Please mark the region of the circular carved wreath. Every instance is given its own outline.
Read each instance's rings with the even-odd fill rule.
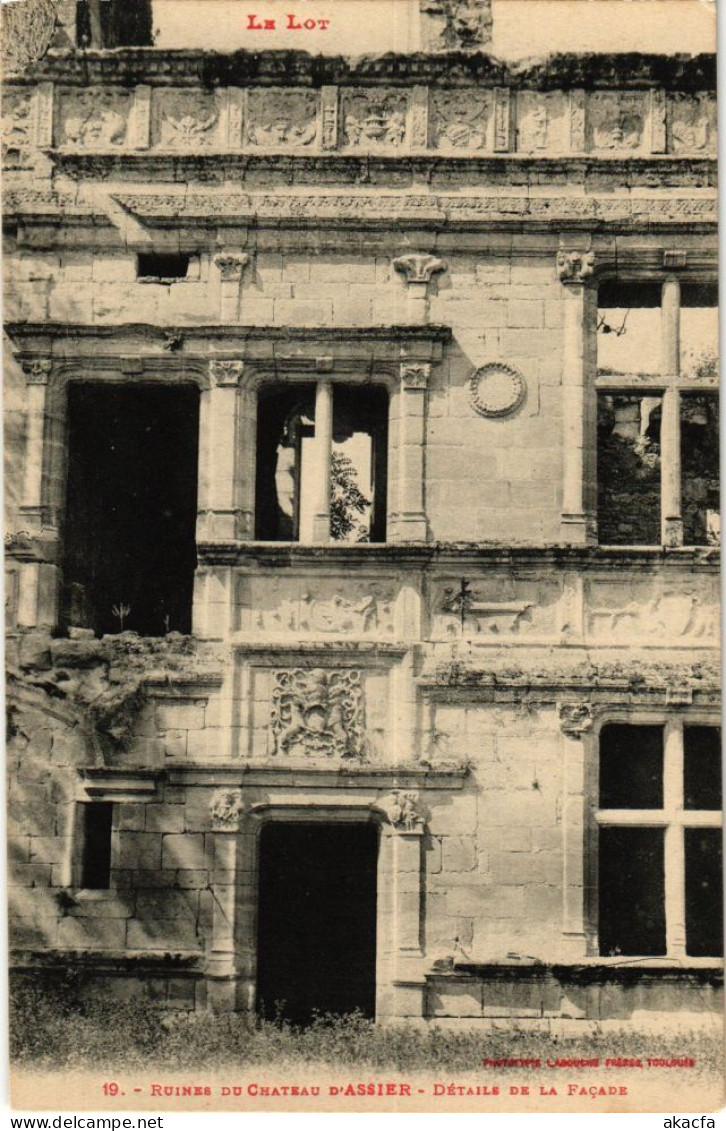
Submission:
[[[511,413],[521,405],[525,397],[526,389],[524,378],[518,371],[507,365],[499,363],[492,363],[475,370],[470,380],[470,397],[473,409],[481,415],[488,417],[502,416]]]

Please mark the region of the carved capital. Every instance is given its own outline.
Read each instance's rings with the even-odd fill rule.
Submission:
[[[403,389],[426,389],[431,373],[431,367],[430,363],[424,362],[403,362],[400,367],[400,376]]]
[[[401,256],[393,260],[393,265],[396,270],[404,275],[407,283],[428,284],[434,273],[445,270],[445,263],[434,256],[426,254],[416,254],[412,253]]]
[[[583,734],[591,730],[593,723],[593,711],[591,703],[581,702],[562,703],[558,704],[558,710],[561,731],[566,736],[572,738],[581,738]]]
[[[575,284],[582,283],[595,274],[595,256],[593,252],[569,251],[561,250],[557,254],[556,264],[558,276],[563,283],[571,283]]]
[[[390,824],[398,831],[405,833],[412,833],[423,834],[425,827],[426,815],[417,792],[395,789],[378,802],[379,808],[384,812]]]
[[[47,385],[49,381],[52,368],[52,362],[50,358],[34,358],[22,362],[22,366],[27,379],[27,383],[31,385]]]
[[[223,282],[241,281],[244,270],[249,260],[249,255],[242,253],[225,253],[216,256],[214,261],[220,273]]]
[[[232,832],[238,830],[239,820],[244,808],[242,793],[241,789],[218,790],[212,797],[210,804],[210,813],[213,827],[219,831],[227,831]]]
[[[212,384],[218,387],[237,387],[242,377],[244,370],[244,362],[235,360],[211,360],[209,364],[209,373]]]

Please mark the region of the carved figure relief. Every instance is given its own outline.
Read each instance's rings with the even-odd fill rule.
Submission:
[[[363,584],[348,589],[346,593],[334,592],[331,596],[322,585],[320,589],[303,587],[303,591],[294,597],[284,595],[265,583],[261,588],[254,586],[248,600],[254,607],[254,628],[274,633],[288,630],[318,635],[338,634],[360,637],[372,634],[391,637],[395,628],[393,621],[395,596],[392,585],[376,584]]]
[[[310,146],[318,139],[317,98],[313,91],[305,91],[265,89],[251,91],[249,95],[247,122],[247,142],[255,147]]]
[[[644,97],[641,93],[605,92],[598,92],[590,95],[588,106],[588,115],[590,122],[590,148],[619,151],[637,149],[642,146],[644,134],[646,110]]]
[[[492,149],[493,95],[491,91],[436,90],[432,92],[431,105],[431,142],[435,148],[450,148],[474,151]]]
[[[157,96],[157,143],[162,147],[179,150],[211,147],[213,142],[215,129],[218,122],[218,110],[213,96],[195,92],[177,91],[161,91]]]
[[[576,702],[574,703],[562,703],[557,706],[560,720],[560,727],[563,734],[571,738],[579,738],[593,728],[593,713],[592,706],[586,702]]]
[[[694,152],[715,149],[715,105],[708,94],[691,94],[672,94],[669,99],[668,130],[669,139],[668,150],[675,153]]]
[[[213,826],[223,831],[233,831],[237,829],[240,817],[243,811],[243,799],[241,789],[218,790],[213,796],[210,803],[210,813]]]
[[[398,148],[403,145],[406,135],[407,96],[399,91],[372,90],[364,92],[345,92],[343,96],[343,125],[345,145],[357,148],[385,147]]]
[[[651,640],[679,637],[714,638],[718,635],[716,606],[701,603],[698,597],[692,594],[673,593],[654,597],[648,601],[631,601],[620,607],[594,608],[590,611],[589,620],[593,635],[630,643],[635,637]]]
[[[534,152],[543,150],[561,151],[565,148],[564,127],[564,96],[559,93],[547,93],[523,91],[517,95],[517,150],[527,152]]]
[[[3,161],[10,166],[16,166],[22,155],[27,154],[33,145],[33,117],[34,101],[32,91],[21,88],[6,88],[3,98],[2,131],[2,151]]]
[[[125,143],[132,96],[124,92],[95,89],[91,91],[75,91],[66,93],[62,100],[61,141],[74,146],[86,148],[104,148],[110,146],[121,146]]]
[[[395,789],[379,803],[379,806],[385,813],[389,821],[396,829],[407,833],[422,832],[425,821],[418,792]]]
[[[321,757],[365,761],[363,693],[360,670],[298,669],[275,671],[270,725],[271,751],[273,755],[294,758]]]

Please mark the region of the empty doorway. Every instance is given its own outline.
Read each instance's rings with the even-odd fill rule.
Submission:
[[[265,825],[261,831],[257,955],[258,964],[257,995],[259,1013],[270,1019],[280,1014],[295,1025],[308,1023],[315,1012],[342,1014],[358,1010],[372,1019],[375,1012],[377,826],[370,824],[302,824],[275,822]]]

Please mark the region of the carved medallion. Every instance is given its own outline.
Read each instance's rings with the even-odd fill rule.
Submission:
[[[431,132],[432,144],[438,148],[450,148],[473,151],[493,148],[492,137],[493,95],[491,91],[437,90],[432,93]]]
[[[212,144],[218,120],[218,110],[213,96],[192,91],[163,91],[158,95],[157,116],[158,114],[157,143],[163,147],[176,150],[188,149],[192,151],[200,147],[209,148]]]
[[[513,412],[522,404],[526,393],[524,377],[513,367],[498,363],[493,363],[477,369],[470,378],[470,401],[475,411],[484,417],[494,417],[503,416]]]
[[[247,125],[247,141],[251,146],[272,148],[282,146],[303,147],[313,145],[318,135],[317,100],[313,91],[300,91],[264,89],[251,91],[249,95]]]
[[[317,668],[282,670],[274,673],[270,727],[273,755],[295,758],[321,757],[365,761],[365,746],[361,671],[352,669],[330,670]]]

